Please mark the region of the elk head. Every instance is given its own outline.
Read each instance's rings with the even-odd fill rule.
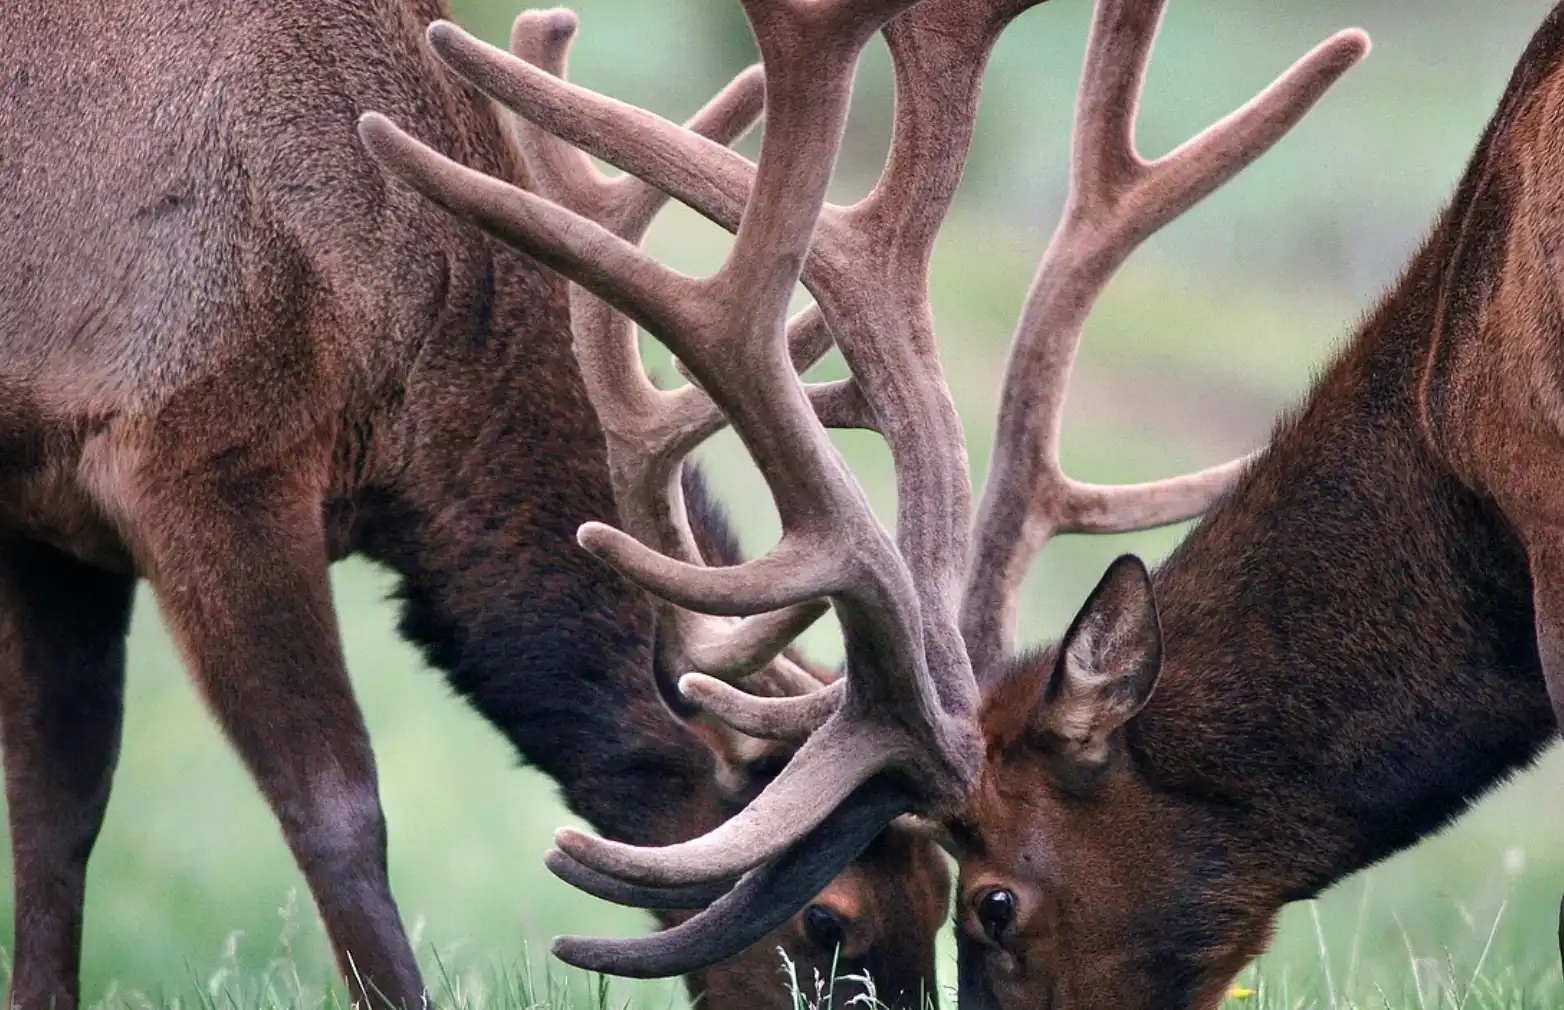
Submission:
[[[1017,657],[1014,642],[1018,589],[1038,551],[1057,533],[1120,533],[1197,515],[1234,486],[1248,459],[1155,484],[1113,488],[1085,486],[1062,473],[1058,453],[1067,376],[1089,309],[1120,265],[1147,237],[1201,200],[1275,144],[1369,48],[1366,34],[1345,30],[1316,48],[1246,106],[1163,158],[1147,163],[1135,150],[1134,133],[1141,88],[1165,3],[1099,0],[1091,27],[1076,106],[1069,196],[1060,222],[1031,288],[1007,366],[991,472],[977,516],[960,624],[984,693],[980,718],[986,753],[982,782],[949,826],[962,867],[955,912],[962,1007],[1215,1007],[1233,977],[1268,943],[1276,902],[1241,884],[1229,856],[1234,836],[1214,808],[1150,787],[1132,753],[1134,721],[1156,689],[1162,662],[1161,629],[1149,574],[1137,557],[1124,556],[1110,567],[1056,647]]]
[[[1008,663],[988,686],[981,718],[988,750],[984,781],[949,829],[962,866],[957,902],[958,973],[964,1008],[1058,1007],[1215,1007],[1238,972],[1262,951],[1270,936],[1272,904],[1245,890],[1221,843],[1238,839],[1204,803],[1185,803],[1144,781],[1127,729],[1156,687],[1161,641],[1148,571],[1129,555],[1114,563],[1057,647]]]
[[[963,1002],[975,1006],[1209,1004],[1264,931],[1220,913],[1165,932],[1148,953],[1142,911],[1220,881],[1221,864],[1160,865],[1142,858],[1136,840],[1176,819],[1141,791],[1125,754],[1124,728],[1156,686],[1159,635],[1144,569],[1132,559],[1114,566],[1058,650],[1020,660],[1010,657],[1018,588],[1035,554],[1055,532],[1121,532],[1190,519],[1227,491],[1245,461],[1153,484],[1109,488],[1076,483],[1058,469],[1059,418],[1076,346],[1092,302],[1132,249],[1274,145],[1368,48],[1360,31],[1334,36],[1232,117],[1155,163],[1141,161],[1131,141],[1140,84],[1164,4],[1158,0],[1099,0],[1078,102],[1070,201],[1023,309],[1006,371],[992,468],[975,527],[963,435],[938,360],[927,289],[930,254],[966,161],[986,58],[1006,25],[1038,0],[741,0],[763,57],[767,121],[758,165],[701,135],[580,89],[439,23],[429,37],[446,64],[535,126],[625,170],[738,234],[729,258],[712,278],[686,278],[649,259],[587,200],[543,199],[454,164],[372,114],[360,122],[365,145],[390,170],[446,208],[557,269],[571,280],[581,362],[613,443],[631,436],[644,447],[620,458],[679,458],[720,422],[732,424],[768,485],[784,527],[780,543],[760,560],[706,568],[666,522],[670,469],[634,482],[656,493],[663,525],[582,526],[579,542],[664,601],[664,618],[688,622],[678,692],[715,722],[751,737],[802,743],[784,770],[743,810],[711,833],[674,847],[636,848],[562,829],[548,861],[555,872],[593,894],[642,907],[704,908],[665,933],[639,940],[559,939],[556,954],[581,967],[629,976],[666,976],[728,958],[791,917],[892,822],[908,814],[945,826],[964,867],[958,896]],[[825,202],[860,50],[882,28],[894,62],[897,107],[889,161],[874,191],[852,207]],[[823,689],[761,697],[730,682],[769,663],[821,607],[828,600],[843,628],[846,675]],[[886,439],[897,471],[896,535],[887,534],[825,433],[828,426],[871,427]],[[670,347],[694,382],[683,390],[656,392],[643,379],[629,326],[614,311],[635,320]],[[853,375],[841,383],[805,385],[797,374],[835,342]],[[787,304],[801,279],[816,304],[790,322]],[[622,410],[656,422],[614,422],[626,389],[651,407]],[[534,131],[527,147],[561,154]]]

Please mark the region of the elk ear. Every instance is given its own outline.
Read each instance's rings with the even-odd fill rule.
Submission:
[[[720,792],[729,801],[742,805],[749,803],[781,770],[792,753],[777,744],[748,737],[712,720],[699,717],[685,720],[685,726],[711,753],[715,760],[713,775]]]
[[[1161,631],[1149,573],[1138,557],[1127,555],[1119,557],[1109,568],[1076,617],[1059,646],[1055,664],[1038,708],[1036,727],[1058,744],[1064,757],[1077,764],[1098,767],[1107,761],[1114,732],[1140,712],[1151,696],[1160,673],[1162,645]]]
[[[713,770],[715,781],[724,796],[741,803],[754,796],[781,769],[771,767],[775,762],[770,760],[778,749],[776,744],[749,737],[710,717],[683,696],[661,660],[661,650],[656,650],[654,662],[655,681],[667,709],[715,759]]]

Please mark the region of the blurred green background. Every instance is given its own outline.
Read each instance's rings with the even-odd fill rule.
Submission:
[[[1101,481],[1142,480],[1219,460],[1257,445],[1407,259],[1447,197],[1522,48],[1551,4],[1538,0],[1473,3],[1450,0],[1174,0],[1151,70],[1139,136],[1143,153],[1156,156],[1237,106],[1334,29],[1359,24],[1374,37],[1375,50],[1274,153],[1150,243],[1123,272],[1093,318],[1072,389],[1065,455],[1074,476]],[[316,917],[266,808],[193,695],[149,605],[136,619],[124,761],[91,874],[84,973],[89,999],[192,992],[226,972],[255,973],[280,958],[315,992],[330,976]],[[544,871],[540,859],[554,826],[568,822],[548,782],[529,770],[394,635],[389,576],[358,562],[335,574],[350,662],[379,754],[396,894],[429,964],[480,997],[502,971],[545,970],[547,939],[561,931],[640,933],[642,917],[579,897]],[[1338,888],[1317,905],[1293,908],[1260,971],[1283,1001],[1427,1007],[1444,986],[1452,1006],[1474,975],[1479,995],[1513,980],[1542,1001],[1564,1007],[1554,936],[1564,872],[1564,762],[1557,754],[1439,838]],[[1062,200],[1069,114],[1090,5],[1084,0],[1054,0],[1021,18],[996,52],[968,175],[935,265],[935,305],[948,373],[971,438],[974,479],[983,479],[999,374],[1014,315]],[[583,27],[572,61],[573,80],[681,119],[755,56],[733,0],[578,0]],[[1129,548],[1160,558],[1180,530],[1058,542],[1036,569],[1024,614],[1027,639],[1055,635],[1111,557]],[[882,46],[863,67],[837,198],[867,192],[888,136],[889,74]],[[753,551],[776,535],[770,504],[730,437],[706,451]],[[682,210],[664,215],[651,245],[674,266],[705,271],[721,260],[727,237]],[[888,459],[872,437],[840,439],[886,517],[893,513]],[[518,8],[511,0],[456,0],[456,18],[499,43]],[[615,983],[614,993],[641,1006],[682,1005],[674,986]],[[0,898],[0,947],[10,947],[10,892]],[[828,628],[808,640],[823,658],[836,649]]]

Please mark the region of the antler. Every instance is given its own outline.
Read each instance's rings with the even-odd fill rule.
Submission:
[[[1087,314],[1116,270],[1144,240],[1232,178],[1277,143],[1369,49],[1369,38],[1359,30],[1341,31],[1309,53],[1248,104],[1160,160],[1144,162],[1135,149],[1134,130],[1145,73],[1167,0],[1099,0],[1095,9],[1076,106],[1069,194],[1064,213],[1029,290],[1007,362],[989,477],[980,503],[960,623],[975,669],[982,675],[1013,653],[1019,589],[1037,553],[1059,532],[1111,533],[1150,528],[1196,517],[1233,487],[1252,456],[1155,483],[1108,487],[1080,483],[1063,474],[1059,458],[1060,429],[1069,377]]]
[[[642,364],[633,322],[578,286],[570,292],[576,354],[591,401],[605,430],[611,478],[621,523],[630,535],[689,565],[703,565],[683,504],[680,473],[685,456],[726,424],[720,411],[697,385],[664,392],[648,381]],[[763,671],[762,688],[789,696],[820,690],[821,683],[779,653],[829,608],[825,601],[809,601],[740,622],[698,614],[660,600],[657,671],[698,671],[732,681]],[[668,196],[630,175],[608,180],[593,168],[584,154],[521,118],[512,123],[530,177],[545,196],[631,242],[638,243]],[[763,104],[764,76],[757,65],[739,75],[685,126],[692,133],[725,145],[738,139],[758,120]],[[560,9],[522,13],[512,25],[511,53],[557,78],[564,79],[569,48],[579,24],[572,11]],[[829,335],[811,312],[789,332],[798,366],[807,367],[830,347]],[[842,420],[830,411],[836,383],[808,390],[825,408],[825,423]],[[678,691],[665,684],[664,695],[676,699]]]
[[[854,378],[813,391],[822,420],[868,426],[873,416],[888,441],[898,476],[898,543],[918,590],[929,659],[941,701],[950,711],[970,708],[973,694],[966,655],[956,628],[955,611],[967,547],[971,498],[962,433],[937,357],[927,286],[928,260],[965,162],[986,56],[1008,20],[1040,0],[994,4],[975,0],[924,4],[886,31],[896,69],[898,111],[889,164],[876,190],[854,207],[823,206],[802,280],[818,302],[812,322],[826,321],[825,347],[834,333]],[[549,132],[658,186],[729,230],[735,230],[756,171],[745,159],[656,117],[568,84],[532,67],[496,58],[497,52],[470,38],[454,38],[439,53],[463,76]],[[775,705],[693,676],[682,685],[686,694],[745,731],[797,739],[820,724],[818,704]]]
[[[732,877],[781,855],[881,771],[918,784],[922,805],[941,810],[960,802],[976,777],[980,754],[971,717],[976,692],[951,619],[937,637],[949,645],[927,659],[919,587],[826,435],[795,372],[786,337],[786,309],[810,246],[841,136],[856,56],[872,34],[914,0],[746,0],[766,68],[768,128],[732,254],[715,276],[701,281],[669,271],[605,229],[555,204],[458,166],[403,134],[382,117],[367,115],[360,125],[373,156],[432,199],[554,267],[663,339],[728,419],[768,483],[782,521],[783,539],[770,554],[740,566],[710,569],[659,553],[616,529],[589,523],[579,532],[582,543],[671,604],[709,614],[749,617],[830,597],[843,626],[849,671],[841,703],[770,786],[745,810],[705,837],[663,849],[641,850],[561,830],[559,848],[585,866],[632,884],[677,887]],[[726,149],[599,98],[592,110],[612,113],[594,124],[611,159],[646,178],[709,213],[726,213],[713,197],[723,197],[721,166],[736,164]],[[866,400],[882,427],[921,426],[925,450],[954,449],[955,460],[940,463],[965,477],[959,442],[921,413],[924,404],[877,399],[864,374],[893,374],[899,367],[927,371],[909,348],[875,345],[868,370],[843,347]],[[493,69],[546,82],[554,93],[579,90],[478,43],[444,23],[429,32],[434,50],[481,88],[502,91]],[[964,531],[964,525],[935,512],[929,520]]]
[[[784,537],[769,555],[733,568],[704,568],[662,533],[638,539],[594,523],[582,527],[580,541],[672,606],[755,621],[829,597],[842,622],[849,673],[836,687],[799,698],[759,699],[697,674],[683,678],[683,691],[742,732],[807,740],[787,768],[746,810],[709,835],[668,849],[638,849],[562,831],[550,866],[596,893],[645,905],[708,900],[718,885],[744,875],[722,899],[677,929],[638,941],[559,940],[555,952],[578,966],[629,974],[672,974],[725,958],[793,913],[892,818],[911,811],[939,816],[963,802],[979,768],[971,642],[1005,637],[970,616],[987,594],[998,629],[1013,624],[1013,591],[1036,549],[1056,529],[1156,524],[1203,505],[1231,472],[1146,488],[1096,489],[1062,481],[1056,461],[1057,409],[1076,338],[1093,297],[1133,246],[1270,146],[1363,51],[1362,35],[1338,35],[1227,124],[1152,166],[1139,162],[1127,140],[1144,65],[1164,5],[1146,0],[1105,1],[1097,12],[1078,119],[1078,154],[1067,221],[1039,272],[1006,377],[1004,433],[978,528],[979,550],[968,566],[969,492],[962,435],[936,357],[926,284],[930,252],[966,159],[986,57],[1006,23],[1039,0],[752,0],[742,0],[766,68],[768,122],[758,167],[720,145],[644,112],[583,90],[437,23],[429,32],[435,52],[461,75],[544,130],[636,175],[738,234],[729,260],[708,280],[677,275],[586,217],[452,163],[371,115],[359,127],[372,155],[435,201],[553,267],[662,338],[742,439],[776,499]],[[897,76],[897,113],[890,160],[874,193],[853,208],[824,204],[857,57],[872,32],[885,25]],[[844,405],[878,423],[896,462],[900,509],[894,546],[822,429],[821,403]],[[825,395],[806,392],[795,367],[835,338],[854,376]],[[788,332],[785,306],[801,274],[819,310]],[[1020,508],[1017,556],[1007,555],[998,520]],[[1064,486],[1069,508],[1033,502]],[[965,648],[957,627],[957,600],[971,638]],[[981,669],[999,648],[972,648]],[[1026,396],[1027,376],[1038,377],[1040,396]]]

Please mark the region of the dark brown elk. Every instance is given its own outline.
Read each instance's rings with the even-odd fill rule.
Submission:
[[[1271,145],[1368,47],[1360,32],[1336,36],[1234,117],[1156,163],[1134,152],[1135,108],[1163,3],[1099,0],[1079,95],[1069,203],[1026,305],[1005,379],[995,460],[968,548],[964,498],[962,454],[939,410],[943,388],[931,357],[921,285],[938,213],[905,198],[917,173],[960,165],[984,53],[1018,6],[978,1],[790,3],[747,0],[768,72],[769,130],[758,167],[511,63],[443,27],[433,41],[450,65],[541,125],[641,175],[726,224],[754,179],[733,259],[711,282],[677,278],[552,208],[440,160],[373,118],[362,127],[377,156],[436,199],[550,263],[659,332],[734,422],[775,493],[788,533],[770,557],[715,573],[676,564],[596,525],[580,540],[670,601],[719,613],[758,613],[827,596],[844,618],[850,666],[835,705],[749,699],[707,678],[685,678],[682,690],[737,727],[808,742],[770,790],[706,840],[647,851],[561,831],[555,865],[586,881],[585,866],[643,888],[739,881],[686,928],[637,942],[562,940],[566,960],[636,975],[698,964],[784,916],[845,855],[829,843],[833,824],[911,809],[941,820],[962,865],[957,922],[963,1007],[1214,1007],[1232,976],[1266,945],[1278,910],[1432,833],[1556,738],[1564,704],[1564,513],[1555,486],[1564,407],[1557,254],[1564,208],[1557,133],[1564,118],[1564,6],[1532,40],[1449,208],[1402,278],[1306,400],[1253,460],[1160,485],[1111,490],[1074,483],[1058,469],[1059,415],[1071,360],[1090,304],[1133,248]],[[800,267],[899,465],[898,544],[886,543],[815,424],[786,358],[781,295]],[[1056,533],[1130,529],[1202,510],[1212,510],[1154,577],[1132,556],[1115,562],[1056,648],[1015,656],[1016,590],[1037,551]],[[877,196],[846,211],[822,203],[856,49],[882,24],[898,61],[898,132],[924,141],[897,148]],[[908,242],[876,258],[844,255],[866,220],[895,205]],[[907,55],[934,51],[947,60],[933,73]],[[733,290],[765,290],[772,301],[733,300]]]
[[[1071,361],[1090,305],[1133,248],[1271,146],[1369,47],[1360,31],[1332,38],[1235,115],[1155,163],[1138,156],[1133,135],[1140,89],[1164,5],[1160,0],[1098,0],[1078,98],[1070,199],[1026,304],[1007,368],[992,472],[970,528],[964,451],[933,352],[925,289],[929,249],[965,153],[986,52],[1026,0],[742,0],[764,55],[768,126],[758,165],[489,50],[445,25],[430,34],[448,65],[538,125],[666,190],[739,234],[730,260],[709,280],[677,276],[582,218],[441,158],[378,117],[360,127],[377,159],[452,211],[540,258],[659,335],[733,423],[775,495],[785,534],[772,554],[741,566],[706,570],[596,523],[581,528],[580,542],[671,603],[717,614],[761,615],[826,597],[842,618],[849,663],[842,687],[798,701],[749,698],[706,676],[684,677],[682,691],[736,728],[805,743],[787,769],[745,811],[702,840],[640,849],[563,830],[551,865],[590,889],[620,901],[703,884],[731,889],[680,929],[633,942],[564,938],[555,948],[568,961],[626,974],[664,974],[712,959],[785,918],[850,851],[833,841],[840,826],[916,812],[941,824],[963,865],[956,909],[963,1007],[1214,1007],[1234,974],[1266,945],[1278,910],[1434,832],[1557,738],[1564,709],[1564,504],[1557,487],[1564,433],[1564,351],[1559,249],[1564,246],[1564,7],[1556,9],[1530,44],[1449,208],[1404,275],[1306,399],[1255,458],[1167,483],[1105,489],[1071,481],[1058,468],[1059,419]],[[828,444],[788,355],[787,299],[802,276],[897,464],[899,518],[893,542]],[[1133,556],[1114,563],[1057,647],[1015,655],[1016,591],[1037,551],[1056,533],[1128,530],[1202,512],[1211,511],[1153,577]],[[858,50],[882,26],[897,64],[896,140],[881,184],[863,203],[844,209],[824,203]]]
[[[16,904],[10,1005],[68,1010],[77,1004],[85,868],[108,800],[120,733],[125,634],[135,582],[147,578],[196,685],[254,775],[307,879],[353,997],[417,1006],[425,992],[389,888],[374,756],[345,673],[326,576],[330,561],[358,552],[400,574],[404,632],[472,705],[561,787],[570,806],[610,838],[663,845],[711,831],[762,787],[793,748],[740,736],[700,716],[672,718],[652,668],[686,660],[776,694],[822,686],[777,652],[791,635],[757,640],[690,617],[657,625],[644,593],[578,550],[570,540],[582,516],[617,519],[609,452],[572,352],[566,286],[534,262],[445,215],[375,169],[353,132],[363,109],[390,110],[452,156],[517,184],[527,178],[503,119],[486,98],[447,75],[424,47],[423,26],[446,13],[439,0],[243,0],[219,4],[138,0],[108,9],[50,0],[0,9],[5,64],[0,99],[0,695]],[[775,950],[785,946],[803,971],[873,972],[883,995],[911,999],[932,981],[933,940],[948,899],[948,871],[932,843],[900,829],[878,835],[860,860],[754,948],[689,979],[710,1006],[787,1006]],[[695,127],[730,140],[759,114],[762,82],[750,72],[704,112]],[[693,472],[684,474],[695,520],[680,527],[714,564],[741,560]],[[789,629],[824,609],[814,605],[791,614]]]

